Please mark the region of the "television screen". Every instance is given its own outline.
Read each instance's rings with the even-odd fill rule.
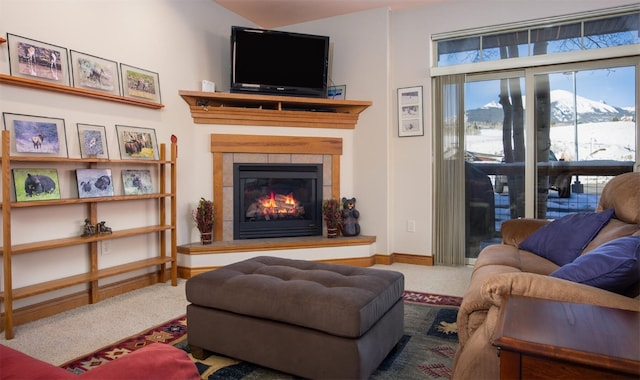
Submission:
[[[326,97],[328,64],[329,37],[296,33],[233,26],[231,36],[231,92],[251,92],[297,96]]]

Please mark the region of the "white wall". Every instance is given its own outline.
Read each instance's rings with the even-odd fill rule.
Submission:
[[[360,212],[359,221],[363,235],[373,235],[377,237],[376,247],[377,253],[386,254],[391,252],[389,236],[389,225],[391,217],[390,203],[392,198],[390,191],[389,166],[392,161],[389,150],[389,77],[388,64],[389,50],[388,37],[390,30],[388,9],[375,9],[375,10],[346,15],[287,27],[283,29],[306,33],[330,35],[332,50],[332,67],[330,79],[334,85],[347,85],[346,99],[373,101],[373,105],[363,112],[355,129],[344,134],[346,159],[342,161],[341,192],[343,197],[356,197],[356,207]]]

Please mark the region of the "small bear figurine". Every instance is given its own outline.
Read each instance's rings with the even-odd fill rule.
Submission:
[[[356,236],[360,234],[360,227],[357,221],[359,217],[359,211],[355,209],[356,197],[348,199],[344,197],[342,199],[343,206],[342,215],[342,236]]]

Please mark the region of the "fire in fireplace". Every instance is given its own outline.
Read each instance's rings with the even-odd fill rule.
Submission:
[[[277,237],[309,236],[322,234],[321,204],[322,200],[322,165],[306,164],[234,164],[234,239]]]

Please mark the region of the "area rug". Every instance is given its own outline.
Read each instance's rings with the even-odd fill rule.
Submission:
[[[405,334],[399,343],[381,364],[371,378],[376,379],[450,379],[453,359],[458,344],[456,318],[458,309],[462,299],[457,297],[406,291],[402,294],[405,302]],[[166,343],[189,352],[186,315],[152,328],[87,355],[64,364],[60,366],[73,373],[80,374],[155,342]],[[195,359],[189,355],[198,368],[202,378],[206,380],[225,379],[249,380],[258,379],[296,379],[296,377],[249,363],[213,354],[203,361]]]

